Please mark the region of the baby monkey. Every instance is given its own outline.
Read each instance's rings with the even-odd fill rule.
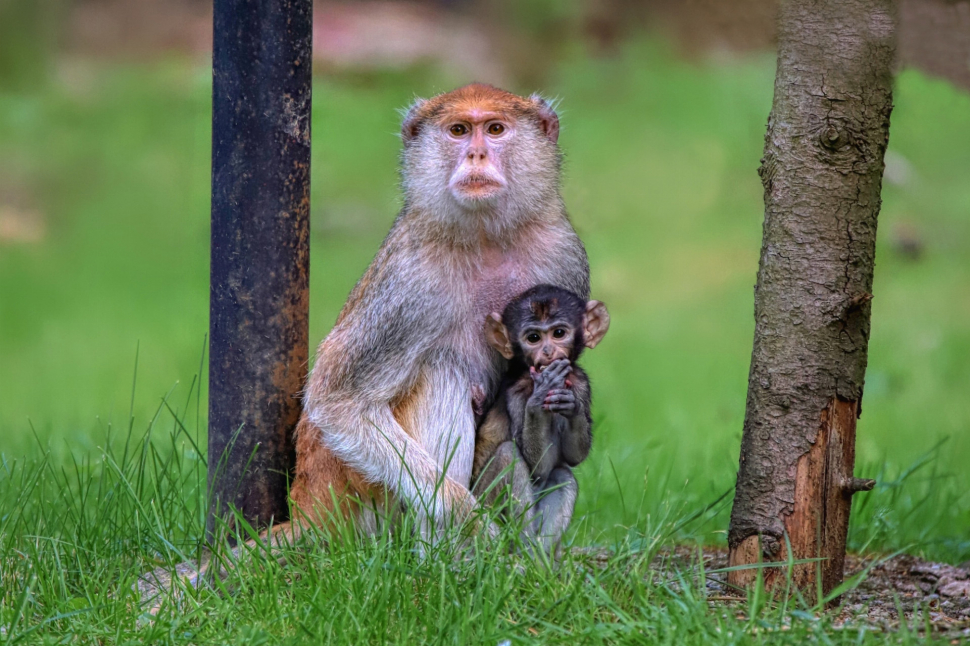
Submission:
[[[472,479],[475,494],[491,506],[507,491],[512,499],[502,501],[506,512],[525,519],[527,532],[536,536],[548,552],[559,543],[571,520],[578,490],[571,468],[586,459],[591,446],[590,385],[586,373],[575,363],[584,348],[595,348],[609,328],[609,314],[601,301],[586,301],[570,291],[549,285],[539,285],[526,291],[507,305],[501,315],[494,313],[486,318],[485,333],[488,343],[510,362],[494,403],[486,410],[477,432]]]

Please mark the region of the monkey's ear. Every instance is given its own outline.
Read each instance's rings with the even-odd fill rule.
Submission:
[[[586,347],[591,349],[600,343],[607,332],[610,324],[610,316],[605,305],[601,301],[592,300],[587,303],[584,318],[584,340]]]
[[[401,134],[403,142],[406,144],[410,143],[417,135],[423,122],[424,116],[420,111],[427,102],[425,99],[417,98],[404,113]]]
[[[506,359],[511,359],[514,355],[510,338],[509,339],[507,327],[503,324],[500,313],[492,313],[486,318],[485,333],[486,339],[489,345],[499,352]]]
[[[533,94],[530,98],[537,108],[540,127],[547,138],[554,144],[558,141],[560,127],[557,113],[549,102],[537,94]]]

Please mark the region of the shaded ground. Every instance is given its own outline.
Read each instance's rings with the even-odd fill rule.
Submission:
[[[845,629],[864,625],[877,630],[894,631],[900,629],[901,616],[909,630],[920,631],[929,630],[952,637],[970,638],[970,564],[955,566],[927,561],[910,555],[899,555],[889,558],[872,555],[848,555],[846,562],[846,582],[861,574],[861,582],[842,596],[841,605],[833,611],[838,613],[838,621]],[[728,566],[727,549],[704,548],[703,555],[709,601],[712,606],[725,605],[746,600],[726,585],[726,574],[715,572]],[[681,571],[694,569],[698,555],[695,547],[680,547],[660,554],[654,562],[660,577]]]
[[[735,0],[729,3],[716,0],[653,0],[647,4],[651,20],[659,21],[689,53],[715,56],[731,52],[740,52],[763,49],[773,49],[776,36],[776,11],[778,0]],[[900,0],[899,7],[898,57],[902,66],[916,68],[965,88],[970,88],[970,3],[965,0]],[[612,0],[621,4],[625,0]]]

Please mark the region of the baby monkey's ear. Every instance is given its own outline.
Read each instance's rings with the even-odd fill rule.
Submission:
[[[608,331],[610,323],[610,317],[605,304],[599,301],[592,300],[587,303],[585,313],[583,318],[584,336],[584,340],[586,347],[591,349],[598,345]]]
[[[514,356],[511,340],[509,337],[507,328],[502,321],[501,315],[497,313],[491,313],[486,319],[485,330],[485,334],[488,344],[496,350],[506,359],[510,359]]]

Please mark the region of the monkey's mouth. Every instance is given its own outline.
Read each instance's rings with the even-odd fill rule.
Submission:
[[[501,188],[501,183],[486,177],[476,177],[474,178],[468,178],[462,181],[457,186],[462,189],[475,191],[480,190],[496,189]]]
[[[560,359],[566,359],[569,357],[563,356],[558,356],[545,359],[541,358],[537,360],[535,366],[538,371],[541,372],[548,368],[551,363]]]
[[[491,176],[485,175],[468,175],[453,184],[453,190],[464,197],[478,198],[489,197],[504,188],[504,184]]]

